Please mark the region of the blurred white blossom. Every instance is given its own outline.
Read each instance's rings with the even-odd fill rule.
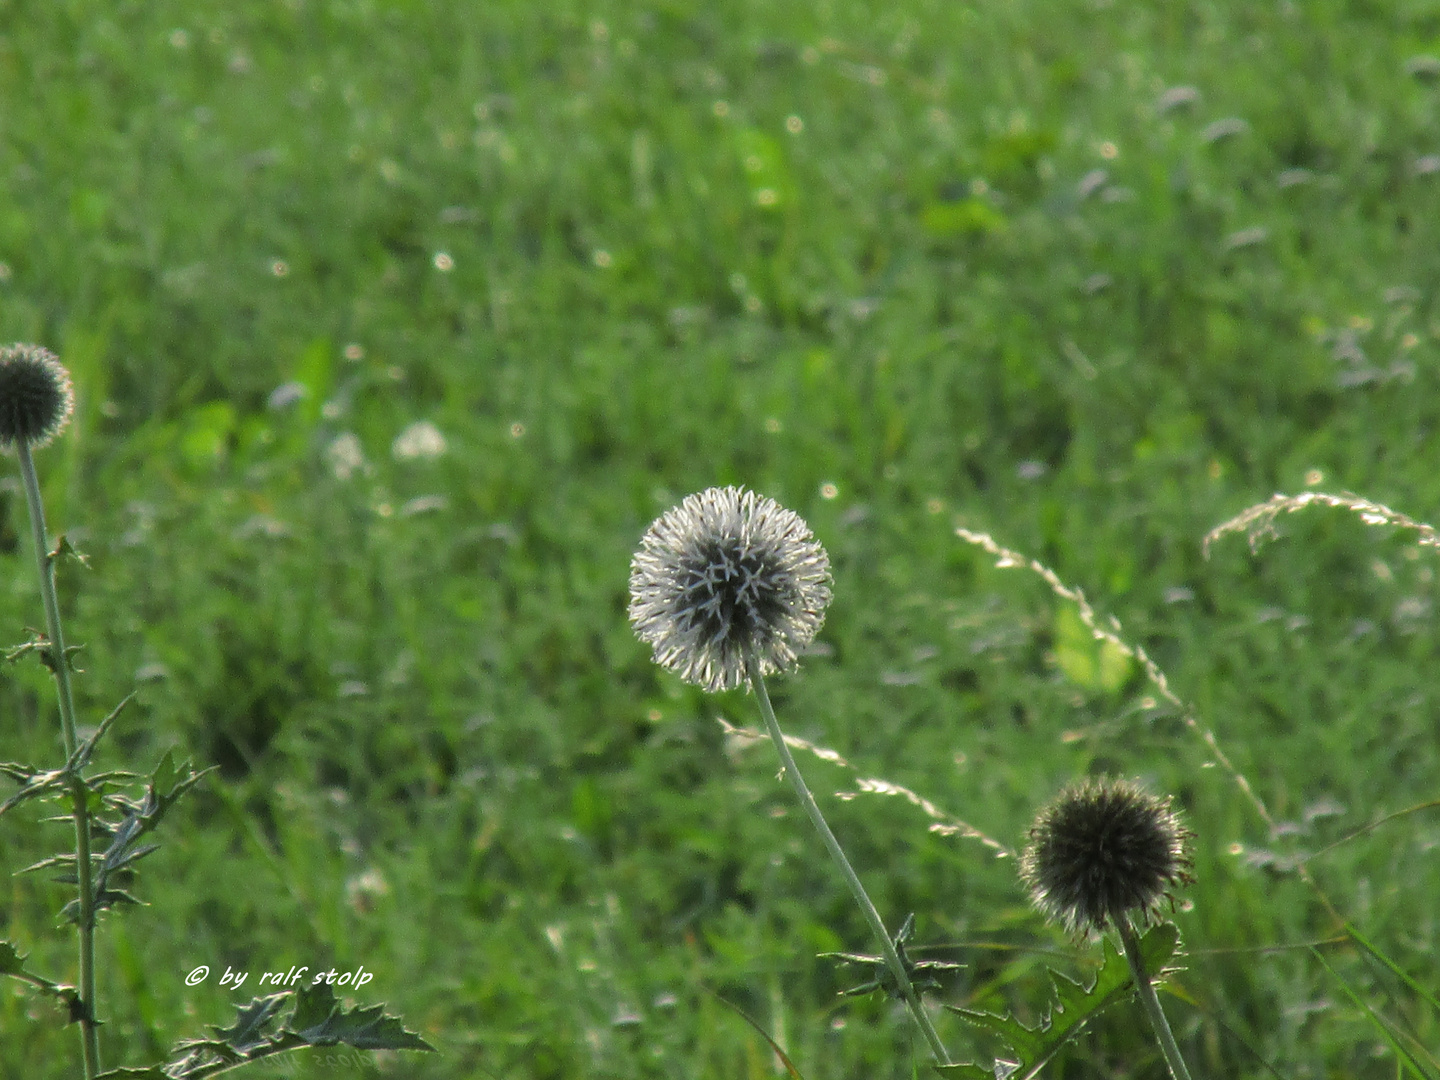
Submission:
[[[345,432],[336,437],[327,448],[326,455],[329,464],[338,480],[347,481],[357,472],[363,470],[366,464],[361,444],[357,436],[349,432]]]
[[[427,421],[417,421],[403,430],[392,445],[392,454],[397,460],[434,459],[444,454],[447,444],[444,436],[435,425]]]

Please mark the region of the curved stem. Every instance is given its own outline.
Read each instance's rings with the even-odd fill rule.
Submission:
[[[1172,1077],[1176,1080],[1192,1080],[1154,989],[1151,977],[1146,971],[1135,929],[1128,912],[1118,916],[1114,921],[1118,930],[1140,999],[1158,1039]]]
[[[78,745],[73,695],[56,591],[54,560],[49,556],[42,500],[30,448],[24,439],[17,441],[19,462],[29,510],[42,596],[45,609],[52,667],[57,686],[63,738],[67,761],[74,756]],[[95,1021],[96,1000],[94,962],[94,939],[95,919],[88,812],[88,789],[77,775],[70,782],[76,841],[76,864],[79,894],[78,932],[79,942],[80,994],[85,1014],[81,1019],[82,1042],[85,1076],[89,1080],[100,1072],[98,1032]]]
[[[755,691],[766,726],[798,798],[820,835],[830,855],[840,870],[879,943],[886,961],[914,1017],[938,1062],[944,1066],[952,1063],[901,962],[890,935],[864,887],[826,821],[796,766],[777,721],[764,682],[758,657],[752,650],[746,657],[748,677]]]

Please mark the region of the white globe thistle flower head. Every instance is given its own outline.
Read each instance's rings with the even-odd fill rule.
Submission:
[[[639,639],[653,647],[655,662],[710,693],[734,688],[746,681],[748,653],[757,652],[762,675],[791,670],[821,626],[832,595],[829,559],[802,519],[773,500],[732,485],[694,493],[651,524],[631,562],[629,619]]]

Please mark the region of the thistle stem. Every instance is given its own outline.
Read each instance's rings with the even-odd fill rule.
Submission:
[[[836,864],[878,941],[885,959],[915,1019],[926,1039],[937,1062],[945,1066],[952,1062],[899,958],[891,937],[859,878],[830,828],[796,766],[778,723],[766,689],[758,656],[752,650],[746,657],[748,677],[755,691],[767,729],[797,796],[820,835],[831,857]]]
[[[1151,977],[1146,971],[1136,931],[1128,913],[1123,913],[1114,919],[1140,999],[1159,1042],[1173,1080],[1192,1080],[1154,989]]]
[[[52,667],[57,686],[63,738],[67,761],[74,757],[78,744],[68,656],[66,652],[55,585],[55,565],[48,551],[43,505],[30,447],[24,438],[16,439],[19,461],[31,522],[42,596],[45,609]],[[94,939],[95,919],[87,787],[77,775],[70,780],[76,844],[76,862],[79,896],[78,930],[79,944],[80,994],[84,1011],[81,1022],[83,1063],[86,1080],[92,1080],[100,1071],[99,1041],[95,1017],[96,996],[94,962]]]

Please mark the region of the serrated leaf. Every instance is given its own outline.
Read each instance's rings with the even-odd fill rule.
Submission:
[[[211,1027],[222,1042],[240,1054],[265,1042],[263,1030],[273,1019],[288,998],[289,993],[281,993],[252,999],[247,1005],[237,1007],[237,1023],[228,1028]]]
[[[97,823],[94,831],[110,837],[110,841],[95,872],[96,910],[119,902],[140,903],[126,892],[108,887],[111,875],[135,869],[133,863],[158,849],[156,844],[139,845],[139,840],[157,827],[170,808],[191,788],[212,770],[193,771],[188,760],[176,766],[172,751],[167,751],[149,778],[144,798],[138,803],[119,797],[111,798],[112,805],[125,811],[126,817],[117,824]]]
[[[23,958],[11,941],[0,940],[0,974],[16,975],[23,971]]]
[[[74,868],[77,859],[73,853],[62,853],[34,863],[15,872],[16,876],[59,866],[69,866]],[[70,877],[74,878],[74,872],[72,868]]]
[[[287,1030],[298,1035],[311,1045],[326,1046],[341,1043],[360,1049],[409,1049],[434,1051],[432,1047],[416,1034],[405,1029],[399,1018],[384,1014],[382,1005],[355,1008],[348,1012],[339,1006],[328,984],[320,983],[298,990],[296,1008],[286,1026]]]
[[[173,1080],[159,1065],[146,1068],[122,1067],[108,1070],[97,1075],[96,1080]]]
[[[75,987],[53,981],[25,970],[23,962],[25,958],[10,941],[0,941],[0,975],[10,975],[34,986],[44,992],[59,999],[68,1009],[70,1022],[76,1022],[85,1017],[85,1010],[81,999]]]
[[[16,663],[24,657],[33,653],[44,653],[48,647],[46,639],[36,631],[31,632],[37,636],[31,640],[11,647],[4,652],[3,657],[7,663]]]
[[[990,1069],[974,1063],[962,1063],[947,1065],[933,1065],[935,1071],[946,1077],[959,1077],[965,1080],[997,1080],[997,1077],[1008,1077],[1013,1071],[1006,1072],[1004,1066],[1011,1063],[997,1062]]]
[[[89,557],[73,546],[67,537],[63,533],[57,540],[54,548],[47,554],[47,558],[52,561],[57,561],[62,558],[69,557],[88,569],[90,565]]]
[[[1127,962],[1106,936],[1102,943],[1102,964],[1090,986],[1086,987],[1053,970],[1049,972],[1057,996],[1048,1014],[1033,1027],[1027,1027],[1007,1013],[1003,1015],[946,1005],[972,1025],[994,1033],[1010,1048],[1019,1064],[1009,1074],[1017,1080],[1032,1080],[1063,1046],[1078,1034],[1086,1022],[1125,996],[1134,986]],[[1172,923],[1161,923],[1146,933],[1140,941],[1141,954],[1147,970],[1157,977],[1165,972],[1179,945],[1179,931]],[[982,1071],[976,1075],[994,1077]]]
[[[145,903],[124,889],[103,888],[97,891],[92,915],[119,904],[134,906],[146,906]],[[59,917],[62,925],[78,922],[80,915],[80,903],[78,898],[68,902],[61,911]]]
[[[6,762],[0,769],[13,779],[22,784],[21,790],[0,805],[0,815],[30,799],[62,794],[68,790],[69,774],[63,769],[41,770]]]
[[[159,848],[159,843],[152,843],[130,849],[112,858],[107,854],[105,861],[105,867],[108,873],[129,867],[130,865]]]

